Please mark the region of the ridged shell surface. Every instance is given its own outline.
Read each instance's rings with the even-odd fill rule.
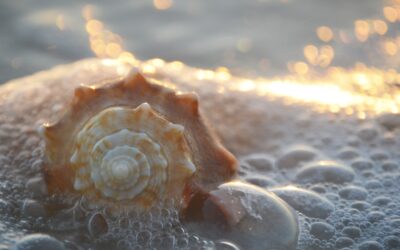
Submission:
[[[146,102],[134,109],[126,107],[112,107],[104,110],[90,119],[77,135],[73,154],[70,160],[72,168],[76,170],[74,188],[92,195],[99,192],[101,196],[114,200],[133,200],[136,206],[143,208],[148,207],[156,201],[161,200],[165,192],[172,197],[180,196],[182,192],[183,182],[195,171],[195,167],[192,163],[188,147],[183,135],[184,130],[183,126],[171,123],[160,116]]]

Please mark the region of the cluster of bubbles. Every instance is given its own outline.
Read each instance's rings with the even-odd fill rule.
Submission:
[[[43,154],[43,145],[34,130],[21,126],[10,126],[18,121],[8,121],[6,117],[1,117],[5,123],[0,125],[0,140],[8,147],[0,146],[0,237],[0,249],[8,249],[13,245],[17,249],[56,247],[56,249],[82,249],[94,247],[98,249],[210,249],[222,246],[235,247],[229,242],[215,242],[201,237],[183,227],[179,218],[178,211],[171,206],[155,207],[147,213],[139,214],[132,212],[126,212],[117,216],[106,208],[94,208],[89,206],[89,202],[83,197],[77,197],[69,195],[49,195],[45,182],[41,173]],[[13,176],[12,180],[9,176]]]
[[[95,240],[95,245],[102,246],[98,249],[109,249],[108,244],[114,245],[119,249],[200,249],[203,247],[211,246],[213,242],[201,239],[194,234],[187,231],[182,225],[180,221],[178,211],[173,208],[159,207],[155,206],[150,211],[142,214],[138,214],[134,212],[130,212],[116,217],[109,213],[96,213],[92,215],[89,221],[88,228],[89,233]],[[99,225],[107,225],[107,230],[99,228]],[[103,231],[104,235],[99,233]]]
[[[279,138],[278,146],[269,153],[250,154],[241,158],[240,177],[245,180],[273,192],[298,212],[301,230],[297,249],[354,249],[367,250],[400,249],[400,200],[399,191],[400,175],[398,162],[400,155],[397,151],[399,145],[400,123],[397,115],[389,114],[362,119],[342,114],[328,115],[305,115],[303,111],[301,115],[285,116],[285,126],[276,125],[276,130],[285,129],[284,136]],[[285,146],[291,142],[301,142],[291,146]],[[289,128],[293,121],[294,131]]]
[[[9,246],[28,232],[31,221],[28,221],[24,208],[29,203],[33,201],[31,192],[27,192],[27,187],[29,188],[35,178],[26,184],[26,176],[33,176],[40,171],[41,163],[40,156],[42,152],[38,147],[40,140],[35,134],[31,127],[21,125],[23,118],[17,118],[8,116],[0,111],[0,119],[2,122],[0,125],[0,141],[2,142],[0,146],[0,249],[9,249]],[[34,219],[41,220],[39,216]]]
[[[16,230],[20,233],[9,239],[11,243],[25,234],[41,232],[56,236],[61,241],[66,249],[82,249],[93,247],[96,249],[155,249],[214,249],[219,245],[224,246],[226,243],[229,247],[230,242],[214,242],[201,237],[190,231],[184,228],[179,219],[178,211],[174,208],[158,207],[154,207],[151,211],[139,214],[132,211],[116,215],[114,212],[107,208],[89,208],[86,204],[85,198],[73,199],[70,196],[51,196],[40,202],[36,200],[26,199],[19,210],[11,221],[9,216],[5,221],[11,224],[16,222],[18,219],[23,218],[18,224]],[[58,206],[63,208],[55,208],[49,215],[49,210],[44,208],[44,206]],[[20,244],[24,244],[25,242],[23,237]],[[56,241],[54,237],[49,240]],[[46,244],[49,242],[45,241],[41,244]],[[49,237],[45,235],[42,237]]]
[[[263,101],[266,122],[261,124],[270,140],[262,141],[258,138],[245,138],[247,142],[257,141],[251,153],[240,155],[239,178],[275,194],[296,211],[299,217],[300,232],[297,249],[400,249],[400,201],[399,190],[400,174],[399,170],[400,118],[395,113],[361,118],[343,113],[316,113],[301,106],[287,106],[272,102],[267,104]],[[43,146],[33,127],[23,124],[32,124],[28,116],[10,118],[0,112],[0,139],[3,143],[0,147],[0,249],[8,249],[11,245],[20,246],[37,243],[57,246],[62,249],[237,249],[235,243],[208,239],[199,231],[193,231],[181,221],[176,210],[166,207],[156,207],[148,213],[138,214],[127,212],[116,216],[107,209],[90,207],[84,198],[67,195],[52,196],[48,194],[41,172],[43,153]]]
[[[297,249],[400,249],[400,197],[398,196],[400,177],[398,160],[400,155],[396,150],[400,142],[400,123],[396,115],[383,115],[374,118],[362,119],[337,114],[333,117],[321,115],[308,116],[303,114],[292,117],[293,121],[292,126],[299,129],[293,131],[289,126],[278,129],[288,129],[271,143],[280,144],[267,153],[248,154],[240,159],[241,165],[239,173],[241,179],[274,193],[297,211],[301,228]],[[116,216],[105,208],[90,208],[84,198],[67,196],[49,196],[43,178],[38,174],[41,164],[40,160],[43,146],[35,135],[27,129],[2,125],[0,130],[9,132],[1,135],[4,139],[19,141],[19,138],[25,138],[24,143],[13,143],[18,148],[1,149],[0,162],[2,166],[0,193],[0,222],[1,242],[0,249],[6,249],[14,243],[22,244],[30,239],[32,233],[43,233],[45,244],[57,241],[61,249],[79,249],[92,247],[100,249],[240,249],[234,244],[227,241],[214,241],[202,237],[200,232],[193,232],[181,223],[177,210],[166,207],[154,207],[149,213],[141,214],[127,212]],[[22,175],[31,176],[26,183]],[[11,175],[16,176],[12,181],[6,177]],[[33,151],[23,150],[33,147],[37,149]],[[27,235],[28,239],[24,238],[18,241],[23,235]],[[57,236],[57,240],[48,235]],[[17,165],[21,168],[12,168]]]

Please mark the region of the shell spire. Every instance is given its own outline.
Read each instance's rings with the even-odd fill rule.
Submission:
[[[140,210],[147,209],[158,203],[171,199],[183,209],[195,192],[208,192],[233,176],[236,170],[236,158],[222,146],[208,127],[201,114],[197,95],[191,93],[177,94],[172,90],[151,82],[135,71],[125,78],[96,87],[77,87],[70,105],[60,119],[53,124],[44,126],[41,132],[46,144],[45,153],[46,157],[44,169],[47,183],[50,191],[74,190],[101,204],[117,206],[128,206]]]

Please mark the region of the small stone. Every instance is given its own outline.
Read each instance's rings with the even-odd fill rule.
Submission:
[[[342,233],[349,237],[353,239],[356,239],[360,237],[361,236],[361,232],[360,228],[353,226],[348,226],[343,228]]]
[[[218,189],[211,191],[202,209],[202,214],[204,218],[203,222],[198,224],[197,232],[202,232],[203,236],[215,240],[224,239],[239,245],[242,248],[247,250],[266,249],[279,249],[292,250],[296,249],[298,238],[299,229],[296,213],[292,210],[288,204],[273,193],[259,187],[249,184],[236,181],[231,181],[218,186]]]
[[[363,174],[361,175],[367,178],[373,178],[375,176],[375,172],[373,171],[368,170],[364,171],[360,174]]]
[[[386,249],[392,250],[396,249],[400,249],[400,238],[393,235],[392,235],[384,238],[384,242],[383,240]]]
[[[352,246],[354,243],[355,242],[351,239],[347,237],[341,237],[337,238],[337,239],[335,243],[335,245],[337,249],[341,249],[343,248]]]
[[[394,171],[398,169],[398,164],[396,162],[388,160],[383,163],[382,162],[381,168],[385,171],[389,172]]]
[[[377,211],[373,211],[369,213],[368,212],[367,218],[368,216],[368,220],[372,223],[377,222],[381,220],[385,217],[385,214],[381,212]]]
[[[176,244],[176,240],[174,236],[167,234],[160,234],[152,237],[151,242],[151,246],[156,247],[154,248],[159,249],[172,250]]]
[[[32,234],[27,236],[26,236],[19,240],[11,249],[12,250],[66,250],[66,249],[62,243],[56,239],[48,235],[44,234]]]
[[[374,165],[375,164],[371,161],[363,158],[357,158],[352,161],[351,166],[356,169],[361,171],[363,170],[372,169]]]
[[[217,241],[215,244],[215,250],[240,250],[240,248],[233,243],[228,241],[224,241],[224,240],[222,241]]]
[[[358,138],[359,137],[353,136],[349,136],[347,139],[347,145],[351,146],[352,147],[357,147],[359,146],[361,142],[360,141]]]
[[[34,200],[29,199],[25,199],[23,203],[21,212],[23,217],[34,217],[32,218],[45,217],[46,215],[46,211],[44,207],[38,202]]]
[[[385,152],[379,149],[377,150],[376,150],[372,152],[371,151],[370,157],[372,160],[377,161],[383,161],[389,159],[389,155]]]
[[[400,116],[397,114],[387,113],[385,114],[384,114],[379,117],[378,118],[379,123],[384,127],[389,130],[392,130],[400,126]]]
[[[108,232],[108,224],[106,220],[102,214],[100,213],[94,213],[90,218],[88,222],[88,230],[90,235],[94,238],[96,238]]]
[[[370,189],[376,189],[381,188],[384,186],[381,184],[382,183],[376,180],[371,180],[367,182],[366,181],[365,188]]]
[[[261,154],[252,154],[243,158],[243,162],[253,168],[259,171],[269,171],[273,169],[273,160],[269,157],[267,155]]]
[[[81,249],[77,244],[73,242],[68,240],[64,240],[64,242],[63,242],[66,249],[71,250],[81,250]]]
[[[251,176],[247,176],[243,179],[246,181],[257,186],[264,188],[268,187],[272,187],[278,184],[272,179],[268,177],[264,176],[259,176],[253,175]]]
[[[326,188],[323,186],[319,184],[316,184],[312,186],[311,185],[310,190],[311,190],[318,193],[322,194],[326,193]]]
[[[376,138],[378,134],[378,130],[374,125],[370,124],[365,124],[367,125],[363,125],[358,131],[357,134],[359,138],[365,141],[370,141]]]
[[[307,165],[300,169],[296,176],[296,181],[300,183],[320,183],[329,182],[333,183],[340,184],[347,182],[351,182],[354,179],[355,175],[354,171],[348,167],[332,161],[318,161],[320,162],[311,163]]]
[[[317,193],[303,189],[292,186],[286,186],[288,187],[275,188],[270,190],[280,197],[282,199],[288,203],[291,207],[309,217],[325,219],[334,211],[334,205],[328,200]]]
[[[394,218],[390,223],[393,228],[400,228],[400,218]]]
[[[347,200],[364,200],[367,198],[368,194],[368,192],[363,188],[355,186],[348,186],[346,187],[341,189],[339,192],[340,197]]]
[[[383,144],[390,145],[394,145],[396,142],[396,138],[394,134],[390,132],[385,132],[387,133],[384,133],[381,139],[382,143]]]
[[[362,243],[361,243],[358,249],[361,250],[383,250],[383,246],[379,243],[375,241],[366,241]]]
[[[391,201],[392,200],[388,197],[384,196],[379,196],[375,198],[374,198],[372,202],[373,205],[380,206],[384,206],[390,203]]]
[[[339,151],[338,156],[341,159],[349,160],[352,159],[357,158],[360,154],[357,150],[351,147],[345,147]]]
[[[335,228],[332,226],[324,222],[315,222],[311,224],[311,226],[310,233],[320,240],[328,240],[333,237],[333,236],[335,233]]]
[[[308,146],[304,145],[297,145],[292,147],[287,151],[281,155],[277,161],[277,166],[280,168],[293,168],[299,165],[300,163],[310,161],[314,159],[318,154],[316,150]]]
[[[178,248],[182,248],[186,249],[186,248],[188,245],[188,239],[185,237],[181,237],[177,239],[177,246]]]
[[[136,241],[142,246],[146,246],[151,238],[152,236],[151,232],[146,230],[144,230],[140,232],[136,235]]]
[[[41,198],[47,196],[48,194],[47,186],[42,177],[36,177],[28,180],[26,184],[26,189],[30,192],[31,192],[33,198]]]
[[[126,239],[121,239],[123,240],[119,240],[116,245],[116,249],[121,250],[129,250],[131,249],[131,245],[130,244]]]
[[[356,209],[360,211],[363,211],[369,208],[370,206],[370,204],[366,202],[362,201],[357,201],[353,203],[352,203],[351,207]]]
[[[9,212],[10,212],[11,208],[10,204],[6,201],[0,198],[0,212],[1,214],[5,214]]]

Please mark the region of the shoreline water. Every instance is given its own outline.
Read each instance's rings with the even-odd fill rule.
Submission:
[[[57,65],[93,56],[85,26],[84,10],[91,5],[93,19],[99,19],[105,27],[118,35],[125,50],[133,52],[139,59],[161,58],[168,61],[181,61],[194,67],[208,68],[227,67],[237,75],[252,76],[272,76],[294,74],[293,65],[297,62],[307,62],[310,71],[323,72],[328,66],[353,67],[357,62],[383,69],[398,69],[399,60],[382,52],[381,43],[396,37],[399,31],[398,23],[388,22],[383,13],[383,8],[391,5],[391,1],[344,1],[334,2],[310,0],[296,1],[235,1],[227,5],[210,1],[186,1],[185,3],[173,2],[169,9],[159,10],[151,3],[127,2],[120,1],[111,4],[105,0],[91,4],[80,0],[75,5],[59,4],[49,1],[34,1],[3,2],[0,15],[3,21],[0,29],[4,35],[1,39],[0,82],[4,82],[13,78],[22,76]],[[358,40],[355,31],[355,23],[359,20],[373,21],[378,20],[385,21],[388,28],[384,35],[375,34],[371,23],[369,39],[362,41]],[[305,57],[303,51],[308,44],[317,47],[330,46],[329,59],[323,66],[313,66]],[[329,27],[333,34],[333,38],[326,42],[318,38],[317,27]]]

